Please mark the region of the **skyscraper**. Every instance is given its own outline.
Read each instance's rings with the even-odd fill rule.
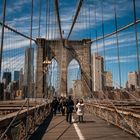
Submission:
[[[111,71],[104,71],[103,77],[105,78],[103,78],[104,82],[104,86],[105,88],[112,87],[113,87],[112,75]]]
[[[128,75],[128,87],[131,88],[137,88],[138,86],[138,79],[139,81],[138,77],[138,73],[135,71],[133,72],[129,72]]]
[[[83,96],[83,92],[82,85],[83,85],[81,80],[78,80],[78,79],[74,81],[73,92],[74,92],[73,96],[76,98],[81,98]]]
[[[103,90],[103,64],[104,66],[103,61],[103,57],[100,56],[96,53],[95,52],[92,56],[91,63],[92,61],[92,81],[93,85],[92,86],[94,91],[98,91]]]
[[[14,81],[18,81],[19,80],[19,76],[20,72],[18,71],[14,71]]]
[[[32,48],[27,48],[25,52],[25,58],[24,73],[24,87],[26,87],[28,91],[29,95],[30,93],[29,97],[33,97],[32,85],[34,80],[33,77],[34,79],[34,66],[33,68],[34,64],[33,66],[34,62],[33,64],[34,60],[34,49]]]
[[[3,75],[3,79],[5,82],[5,86],[7,86],[11,81],[12,77],[11,72],[4,72]]]
[[[23,69],[21,67],[19,75],[19,89],[21,90],[23,87],[23,79],[24,81]]]

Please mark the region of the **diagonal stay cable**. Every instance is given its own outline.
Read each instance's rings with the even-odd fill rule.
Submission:
[[[64,47],[63,35],[62,34],[61,23],[59,11],[58,0],[55,0],[55,9],[57,20],[58,23],[60,36],[63,46]]]
[[[115,35],[115,34],[125,30],[133,26],[135,26],[135,25],[140,23],[140,19],[138,19],[134,22],[132,22],[118,29],[116,30],[118,31],[114,31],[110,33],[103,36],[100,36],[96,39],[92,40],[86,43],[89,44],[87,43],[92,43],[98,41],[109,37]]]
[[[0,140],[2,140],[4,136],[12,125],[21,111],[22,111],[23,107],[26,105],[27,101],[27,98],[24,103],[23,103],[21,107],[17,113],[13,118],[10,123],[7,127],[5,131],[4,130],[4,134],[3,132],[0,138]]]
[[[14,32],[21,36],[30,40],[30,39],[35,42],[36,40],[32,38],[31,38],[28,36],[18,31],[12,27],[8,26],[10,25],[3,24],[0,20],[0,25],[3,26],[5,26],[3,27],[9,29],[9,30]]]
[[[68,40],[70,36],[72,31],[75,24],[80,11],[81,7],[83,3],[83,0],[79,0],[79,4],[78,4],[77,8],[74,19],[73,18],[73,22],[71,26],[70,31],[67,38]]]

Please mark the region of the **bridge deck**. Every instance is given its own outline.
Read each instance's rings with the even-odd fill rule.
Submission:
[[[119,128],[114,126],[114,125],[109,124],[103,120],[95,116],[88,114],[87,113],[84,117],[84,123],[78,123],[76,114],[72,115],[75,120],[76,121],[71,124],[67,123],[65,120],[65,116],[60,116],[62,115],[58,114],[52,118],[51,119],[51,115],[49,118],[51,122],[50,121],[50,125],[47,118],[37,132],[32,136],[31,140],[35,139],[35,138],[39,140],[59,140],[82,140],[119,140],[137,140],[138,138],[125,132]],[[76,128],[78,132],[80,128],[81,133],[79,134],[80,136],[77,135]],[[78,129],[77,127],[78,125]]]

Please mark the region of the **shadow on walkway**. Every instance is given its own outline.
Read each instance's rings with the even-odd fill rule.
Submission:
[[[29,139],[30,140],[41,140],[42,138],[45,133],[45,132],[49,125],[53,117],[53,113],[50,113],[43,122],[31,136]]]

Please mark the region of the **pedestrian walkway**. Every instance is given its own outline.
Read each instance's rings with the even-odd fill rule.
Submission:
[[[81,140],[137,140],[139,139],[132,135],[131,135],[117,127],[113,125],[109,124],[103,120],[97,117],[90,114],[86,114],[84,117],[84,123],[78,123],[76,114],[73,115],[73,117],[75,121],[71,124],[67,123],[65,119],[65,116],[61,116],[61,114],[57,114],[57,115],[53,117],[49,125],[45,121],[40,130],[40,132],[36,133],[35,137],[37,140],[41,139],[42,140]],[[41,136],[38,135],[42,134]],[[42,132],[43,130],[43,133]]]

